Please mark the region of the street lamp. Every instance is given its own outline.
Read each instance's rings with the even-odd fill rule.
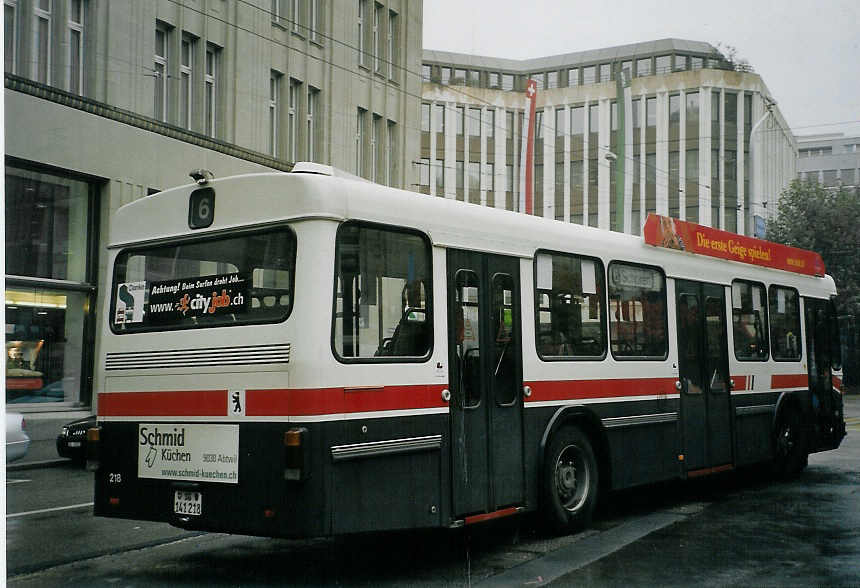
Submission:
[[[750,167],[749,173],[750,175],[750,193],[747,197],[750,204],[750,213],[753,217],[750,220],[750,224],[753,231],[753,236],[762,237],[765,235],[757,235],[754,221],[754,211],[753,206],[758,203],[753,201],[753,196],[755,193],[755,169],[754,146],[753,135],[757,129],[772,112],[773,107],[777,104],[775,100],[767,96],[762,96],[766,111],[758,121],[753,126],[750,132],[749,139]]]

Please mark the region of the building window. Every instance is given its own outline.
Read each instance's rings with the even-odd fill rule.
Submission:
[[[316,150],[317,140],[317,129],[315,120],[319,103],[319,89],[308,86],[307,105],[307,161],[317,161],[317,154]]]
[[[277,157],[278,153],[277,147],[278,141],[279,119],[280,88],[282,76],[283,75],[273,70],[270,73],[269,113],[269,129],[268,146],[269,152],[273,157]]]
[[[547,89],[553,89],[558,87],[558,71],[551,71],[547,73]]]
[[[419,161],[419,186],[424,187],[429,187],[430,183],[430,162],[429,158],[421,158]]]
[[[32,65],[33,79],[44,84],[51,84],[51,78],[50,74],[52,46],[51,23],[52,0],[36,0],[33,7],[34,13],[33,44],[33,57]]]
[[[366,122],[366,110],[359,107],[357,110],[356,137],[355,135],[356,145],[356,175],[364,177],[364,155],[363,151],[364,137],[364,129]]]
[[[436,113],[433,127],[436,133],[444,134],[445,128],[445,104],[436,104],[435,109]]]
[[[657,121],[657,98],[648,98],[646,101],[646,123],[647,127],[656,127]]]
[[[90,403],[88,384],[92,361],[83,335],[93,327],[96,292],[90,283],[94,274],[93,259],[89,256],[97,230],[90,230],[96,189],[86,182],[60,175],[7,166],[5,181],[6,280],[5,301],[6,333],[6,405],[57,403]],[[77,288],[67,289],[58,285],[57,280],[76,283]]]
[[[75,94],[83,94],[83,77],[84,45],[83,41],[84,29],[84,0],[69,0],[68,31],[69,37],[67,61],[69,65],[68,91]]]
[[[309,36],[311,41],[315,42],[319,42],[319,31],[321,19],[320,18],[320,0],[309,0]]]
[[[427,103],[421,103],[421,131],[429,133],[431,128],[430,117],[431,108],[431,104]]]
[[[441,76],[440,81],[442,85],[449,85],[451,77],[451,67],[441,67],[440,70]]]
[[[568,86],[570,87],[579,86],[579,69],[568,69]]]
[[[535,86],[537,90],[543,90],[545,86],[545,73],[542,72],[538,73],[534,73],[530,74],[529,78],[535,82]]]
[[[490,72],[488,75],[488,87],[491,89],[500,89],[500,74],[496,72]]]
[[[272,0],[271,5],[271,16],[273,22],[279,22],[282,15],[281,6],[281,2],[284,0]]]
[[[366,66],[365,55],[364,22],[366,10],[366,0],[358,0],[357,34],[358,63],[362,66]]]
[[[488,109],[485,114],[487,115],[483,117],[484,133],[486,137],[490,138],[494,137],[495,121],[495,109]]]
[[[192,117],[192,67],[194,40],[189,37],[184,36],[181,42],[180,65],[180,127],[190,129]]]
[[[671,73],[671,67],[672,55],[664,55],[656,57],[656,72],[654,73],[660,74]]]
[[[464,132],[465,124],[465,106],[457,106],[455,115],[456,117],[456,135],[462,136]]]
[[[372,34],[373,36],[373,68],[375,72],[380,72],[381,68],[380,23],[382,10],[382,6],[380,4],[374,3],[374,10]]]
[[[470,192],[474,193],[480,191],[481,187],[480,170],[480,162],[469,162],[468,166],[469,184],[469,188]]]
[[[287,149],[287,159],[294,162],[298,160],[298,119],[299,101],[301,89],[301,82],[291,78],[289,86],[288,109]]]
[[[217,48],[211,45],[207,47],[206,54],[205,72],[204,81],[204,96],[205,134],[213,138],[216,133],[216,103],[217,89],[216,82],[218,70],[218,60],[219,52]]]
[[[370,145],[371,164],[370,169],[370,180],[373,182],[377,182],[378,163],[378,154],[380,135],[381,117],[373,113],[372,118]]]
[[[494,174],[495,172],[493,163],[484,163],[483,166],[483,176],[482,181],[483,185],[482,189],[489,191],[494,191],[495,189]]]
[[[514,76],[511,74],[502,74],[502,90],[507,91],[512,91],[514,86]]]
[[[464,69],[454,68],[454,78],[451,84],[458,85],[465,85],[466,81],[466,70]]]
[[[468,125],[468,132],[469,136],[480,137],[481,113],[481,108],[469,108]]]
[[[13,74],[17,72],[17,65],[16,61],[17,51],[18,32],[17,19],[17,0],[4,0],[4,49],[5,71]]]
[[[389,186],[395,186],[396,170],[397,138],[396,129],[396,122],[389,120],[387,123],[386,160],[386,184]]]
[[[455,166],[456,180],[455,178],[457,192],[461,195],[464,190],[464,162],[460,160],[455,161]]]
[[[290,12],[291,22],[291,28],[292,32],[296,33],[300,33],[301,11],[301,4],[302,0],[291,0]]]
[[[645,59],[640,59],[636,61],[636,67],[637,69],[636,73],[637,77],[647,76],[651,75],[651,58]]]
[[[595,83],[596,77],[596,66],[590,66],[582,68],[582,84],[591,84]]]
[[[567,129],[566,118],[567,108],[558,108],[555,112],[556,117],[555,122],[555,133],[557,137],[562,137]]]
[[[599,82],[606,82],[611,81],[612,77],[611,72],[611,64],[600,64],[600,77]]]
[[[156,25],[155,38],[154,65],[154,80],[155,84],[154,95],[154,118],[161,121],[167,121],[168,111],[167,90],[168,68],[168,29],[160,23]]]
[[[422,64],[421,75],[421,81],[424,83],[431,83],[431,66],[427,64]]]
[[[389,11],[388,28],[388,61],[389,59],[388,77],[392,79],[395,78],[395,69],[398,62],[398,53],[397,49],[398,45],[398,31],[399,21],[397,13],[393,11]]]
[[[506,192],[514,192],[514,182],[513,165],[509,164],[505,166],[506,180]]]
[[[506,111],[505,114],[506,120],[505,124],[506,128],[506,138],[512,140],[514,135],[514,112],[510,111]]]
[[[443,195],[445,187],[444,184],[444,160],[438,158],[435,162],[435,188],[436,194]]]
[[[468,78],[468,85],[474,87],[480,87],[480,71],[476,70],[470,70],[467,72]]]
[[[703,58],[694,56],[690,58],[691,60],[691,65],[690,69],[693,70],[698,70],[703,68]]]

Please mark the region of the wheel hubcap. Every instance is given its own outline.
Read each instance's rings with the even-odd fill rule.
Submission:
[[[555,466],[555,480],[556,492],[563,508],[572,513],[580,509],[588,497],[590,474],[582,451],[578,446],[570,445],[561,450]]]

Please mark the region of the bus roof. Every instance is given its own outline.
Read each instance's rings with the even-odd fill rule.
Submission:
[[[803,275],[782,270],[690,254],[686,252],[650,246],[640,237],[493,208],[381,186],[322,165],[304,166],[297,164],[298,169],[291,173],[256,173],[215,179],[205,184],[215,192],[215,213],[212,225],[204,229],[189,230],[189,197],[201,185],[191,184],[174,188],[137,200],[118,209],[111,225],[110,248],[192,237],[289,222],[326,219],[332,221],[361,220],[417,229],[427,234],[434,246],[460,248],[530,258],[539,250],[568,252],[600,258],[606,262],[616,259],[662,267],[668,276],[729,284],[734,278],[803,285],[803,293],[825,297],[836,293],[832,277]]]

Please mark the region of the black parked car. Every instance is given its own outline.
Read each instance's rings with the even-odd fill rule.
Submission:
[[[62,457],[70,458],[81,463],[86,460],[87,433],[88,429],[96,426],[96,416],[92,415],[68,423],[62,427],[61,431],[57,438],[56,442],[58,454]]]

